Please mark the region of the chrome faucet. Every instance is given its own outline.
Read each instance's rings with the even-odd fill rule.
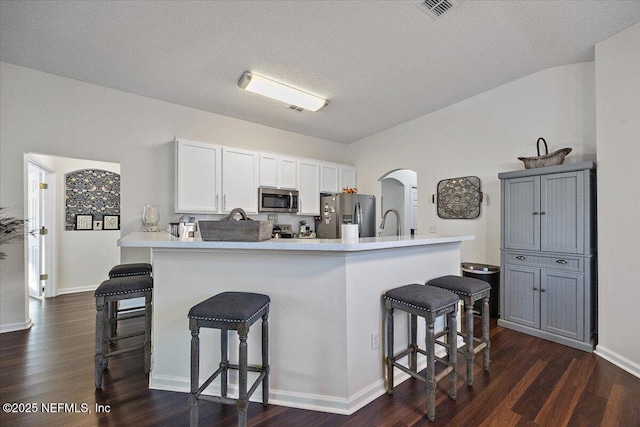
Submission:
[[[382,222],[381,220],[379,236],[381,236],[382,230],[384,229],[387,215],[390,213],[388,212],[392,212],[396,215],[397,223],[397,228],[396,232],[398,236],[400,236],[401,228],[401,222],[399,213],[396,209],[392,208],[386,211],[383,215]]]

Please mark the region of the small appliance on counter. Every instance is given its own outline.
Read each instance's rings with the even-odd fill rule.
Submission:
[[[169,223],[169,233],[175,237],[188,238],[194,238],[197,230],[197,223],[194,217],[184,215],[179,218],[178,223]]]
[[[272,238],[278,239],[279,238],[291,238],[293,237],[292,226],[291,224],[274,224],[273,227]]]

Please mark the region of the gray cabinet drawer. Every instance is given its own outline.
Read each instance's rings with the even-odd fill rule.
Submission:
[[[578,271],[583,271],[584,269],[582,257],[563,256],[555,256],[533,255],[528,253],[512,252],[505,253],[506,263],[516,265],[525,265],[545,267],[561,270]]]

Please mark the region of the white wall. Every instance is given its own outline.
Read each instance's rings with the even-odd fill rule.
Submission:
[[[640,23],[596,45],[596,91],[598,170],[598,240],[599,262],[599,341],[596,352],[640,377],[640,335],[637,330],[640,323],[640,263],[638,259],[640,244],[638,189],[640,177]]]
[[[500,195],[497,173],[525,168],[516,157],[536,155],[535,144],[539,136],[546,138],[550,151],[569,146],[574,150],[566,159],[567,163],[596,159],[594,63],[582,63],[544,70],[356,142],[348,146],[349,159],[358,167],[359,192],[378,195],[377,179],[390,170],[404,168],[415,170],[418,176],[418,229],[420,234],[426,234],[429,225],[437,225],[438,235],[457,234],[474,234],[477,240],[462,244],[462,260],[470,262],[482,262],[499,265]],[[474,220],[445,220],[437,218],[436,205],[431,203],[431,195],[435,193],[437,182],[443,179],[470,175],[480,176],[482,189],[485,194],[480,217]]]
[[[65,225],[65,174],[82,169],[97,169],[120,173],[120,164],[111,162],[105,162],[32,154],[31,156],[51,168],[55,171],[55,208],[56,212],[54,237],[55,243],[54,253],[58,264],[54,267],[56,283],[56,294],[61,294],[95,289],[107,276],[109,269],[120,262],[120,251],[116,244],[120,236],[120,231],[114,230],[90,231],[67,231]]]
[[[122,235],[140,229],[141,207],[144,203],[160,204],[161,226],[166,227],[173,215],[173,137],[177,135],[242,147],[260,149],[336,162],[343,162],[346,150],[344,145],[135,95],[73,80],[5,63],[0,63],[0,206],[9,207],[8,215],[24,217],[23,156],[25,152],[120,163],[122,192]],[[6,247],[7,259],[0,264],[0,326],[25,324],[28,320],[25,277],[24,244],[17,243]],[[124,262],[146,258],[147,252],[122,251]],[[96,272],[101,278],[104,272]]]

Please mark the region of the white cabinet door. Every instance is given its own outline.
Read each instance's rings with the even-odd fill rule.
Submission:
[[[269,153],[260,153],[260,186],[287,189],[297,189],[297,159],[278,155]]]
[[[235,208],[242,208],[248,213],[257,213],[258,209],[259,164],[259,156],[257,152],[233,148],[223,148],[223,160],[222,189],[223,199],[222,208],[223,212],[229,212]]]
[[[320,215],[320,164],[309,160],[298,160],[298,170],[299,210],[298,215]]]
[[[278,156],[273,154],[261,153],[260,156],[260,186],[270,187],[274,187],[274,188],[278,186],[278,171],[279,167],[278,160],[279,162]]]
[[[175,213],[217,213],[220,207],[221,171],[221,147],[211,143],[182,139],[176,139]]]
[[[356,168],[351,166],[340,166],[340,183],[338,193],[343,189],[348,188],[357,188],[357,179]]]
[[[293,158],[285,157],[280,156],[278,160],[278,188],[289,189],[297,189],[297,160]]]
[[[329,193],[336,193],[340,192],[339,184],[339,171],[340,167],[336,164],[322,163],[321,166],[321,187],[319,191]]]

